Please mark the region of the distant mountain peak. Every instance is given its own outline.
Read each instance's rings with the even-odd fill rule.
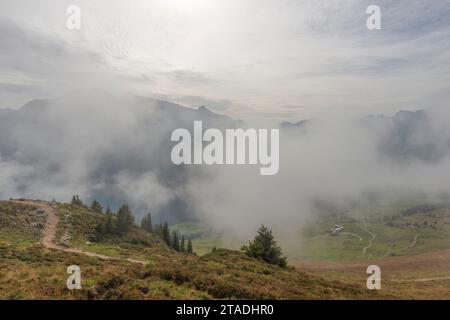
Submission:
[[[297,121],[299,122],[293,123],[288,121],[284,121],[280,123],[280,127],[283,128],[304,128],[307,124],[311,122],[311,119],[304,119],[306,120]]]
[[[199,107],[198,110],[200,112],[201,112],[214,113],[205,106],[203,105]]]
[[[22,109],[35,108],[39,108],[46,107],[50,102],[50,100],[48,99],[33,99],[28,102],[21,107]]]

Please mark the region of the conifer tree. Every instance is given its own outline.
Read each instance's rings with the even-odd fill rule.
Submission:
[[[185,252],[186,251],[186,247],[184,235],[181,236],[180,246],[180,250],[181,252]]]
[[[141,228],[146,231],[149,232],[153,233],[154,231],[153,223],[152,222],[151,215],[149,212],[147,215],[142,218],[141,223]]]
[[[191,240],[189,238],[187,245],[187,247],[186,252],[191,254],[193,253],[193,249]]]
[[[176,250],[176,251],[180,251],[180,245],[179,240],[178,233],[175,229],[173,232],[172,241],[172,248]]]
[[[94,199],[92,203],[90,208],[94,211],[99,213],[103,213],[103,208],[99,202],[95,199]]]
[[[117,227],[120,233],[124,233],[128,232],[131,227],[133,226],[134,222],[134,218],[127,204],[124,204],[119,210],[117,214]]]
[[[114,226],[112,216],[112,212],[111,212],[107,210],[106,216],[107,214],[107,220],[105,226],[105,231],[108,235],[109,234],[113,233],[114,229]]]
[[[72,205],[83,206],[84,206],[83,202],[82,201],[79,197],[78,195],[73,195],[71,202]]]
[[[103,240],[105,235],[105,228],[103,224],[102,223],[98,223],[100,224],[97,224],[94,231],[95,231],[94,237],[96,242],[99,242]]]
[[[147,223],[147,231],[153,233],[154,231],[153,223],[152,220],[151,213],[148,213],[147,218],[148,216]]]
[[[272,234],[272,230],[263,225],[258,229],[256,237],[255,235],[254,241],[250,241],[248,246],[242,246],[241,250],[249,256],[259,259],[271,264],[277,265],[281,267],[286,267],[287,265],[286,258],[282,256],[281,248],[277,244]]]
[[[146,230],[146,226],[147,222],[146,223],[147,217],[148,216],[144,216],[141,220],[141,224],[140,225],[141,229]]]
[[[171,246],[171,242],[170,233],[169,229],[168,224],[169,223],[165,222],[162,228],[162,237],[165,242],[168,246]]]

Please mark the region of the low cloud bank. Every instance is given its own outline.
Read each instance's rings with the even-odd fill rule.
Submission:
[[[376,201],[391,201],[404,196],[426,194],[432,202],[447,199],[450,189],[450,131],[445,120],[450,118],[448,110],[441,109],[413,112],[399,112],[394,117],[374,116],[356,120],[328,119],[305,121],[295,125],[282,124],[280,132],[280,161],[279,174],[272,176],[260,176],[258,166],[175,166],[170,159],[172,129],[191,128],[194,120],[202,120],[207,126],[220,128],[252,125],[214,114],[205,108],[194,110],[166,102],[123,95],[106,95],[84,93],[52,101],[34,100],[18,110],[0,110],[0,198],[19,197],[53,199],[68,201],[73,194],[78,194],[89,203],[95,198],[115,208],[122,202],[128,202],[138,217],[150,211],[158,219],[172,222],[191,219],[201,219],[218,229],[244,234],[264,223],[279,228],[297,225],[312,214],[320,201],[344,208],[357,204]]]

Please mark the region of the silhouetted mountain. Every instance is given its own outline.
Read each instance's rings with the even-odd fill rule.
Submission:
[[[0,109],[0,160],[14,166],[17,174],[14,178],[17,185],[16,196],[22,195],[32,197],[39,194],[39,190],[35,190],[33,186],[45,181],[49,190],[60,189],[61,194],[56,193],[55,197],[66,197],[71,193],[87,194],[115,207],[130,200],[131,193],[135,193],[132,205],[135,212],[145,213],[149,209],[145,203],[151,203],[153,199],[140,199],[137,190],[132,191],[133,185],[150,190],[154,184],[172,190],[182,187],[188,178],[185,167],[173,165],[170,156],[173,144],[170,140],[171,132],[177,128],[185,128],[192,132],[194,120],[201,120],[205,129],[209,127],[220,128],[232,127],[235,121],[226,116],[216,114],[203,106],[197,109],[188,108],[171,102],[138,97],[131,97],[124,102],[111,100],[97,102],[87,105],[82,102],[55,100],[32,100],[19,109]],[[157,206],[156,215],[164,215],[164,219],[171,222],[190,218],[190,207],[186,204],[182,194],[173,193],[177,196],[167,195],[170,200]],[[155,198],[159,197],[158,192],[166,192],[155,186]],[[56,188],[59,183],[66,184],[65,188]],[[14,195],[0,194],[0,197],[7,198]],[[97,103],[106,104],[100,107]],[[200,171],[195,175],[201,175]]]
[[[442,158],[449,152],[450,146],[450,137],[445,137],[442,132],[436,130],[426,112],[422,110],[416,111],[399,111],[393,117],[379,116],[372,116],[364,118],[361,123],[381,136],[378,146],[379,150],[383,154],[401,161],[415,158],[420,160],[434,162]]]
[[[280,128],[283,129],[303,129],[305,128],[307,124],[308,124],[313,120],[305,119],[307,120],[302,120],[295,123],[290,122],[286,121],[280,123]]]

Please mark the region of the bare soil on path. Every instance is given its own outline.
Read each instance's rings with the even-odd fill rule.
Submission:
[[[59,220],[56,210],[52,205],[47,202],[42,201],[26,200],[10,200],[15,203],[29,205],[43,210],[46,214],[47,218],[45,227],[43,232],[42,243],[46,248],[57,250],[70,253],[81,254],[86,256],[99,258],[105,260],[122,260],[127,261],[133,263],[138,263],[144,265],[148,263],[145,261],[137,260],[129,258],[128,259],[118,258],[83,250],[76,248],[72,248],[59,245],[56,242],[56,233]]]

